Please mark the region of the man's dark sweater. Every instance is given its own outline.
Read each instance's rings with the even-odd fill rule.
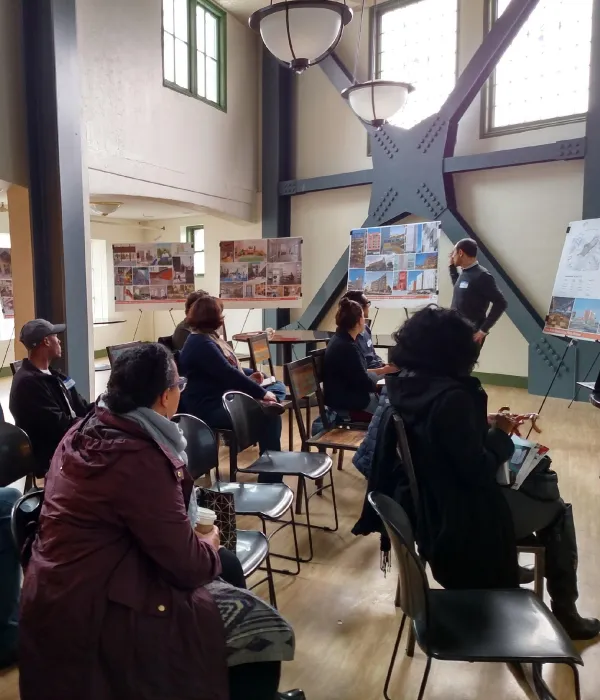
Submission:
[[[473,323],[476,329],[488,333],[506,309],[507,303],[504,297],[498,288],[494,279],[487,269],[477,263],[472,266],[462,270],[460,274],[455,266],[451,265],[449,270],[454,288],[451,306]],[[491,303],[491,308],[488,315],[488,308]]]

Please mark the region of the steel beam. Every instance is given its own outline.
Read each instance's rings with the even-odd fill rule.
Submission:
[[[262,66],[262,238],[290,237],[291,227],[291,203],[289,197],[281,197],[279,191],[279,182],[288,179],[292,174],[293,73],[281,66],[268,50],[263,45]],[[265,309],[263,313],[264,327],[280,328],[290,323],[290,309]],[[277,347],[273,347],[278,361]]]
[[[90,363],[89,322],[86,289],[86,227],[83,186],[81,85],[77,44],[76,0],[22,0],[23,48],[30,190],[30,198],[36,315],[57,323],[66,323],[67,329],[63,350],[63,364],[83,395],[90,396]]]
[[[540,145],[476,154],[443,158],[443,173],[452,174],[552,162],[584,159],[586,151],[586,138],[566,140]],[[374,176],[372,168],[326,176],[296,180],[287,180],[279,183],[279,193],[284,197],[372,184]]]

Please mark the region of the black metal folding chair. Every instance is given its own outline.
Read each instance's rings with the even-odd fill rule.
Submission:
[[[574,675],[576,700],[581,700],[578,668],[583,662],[566,633],[542,601],[532,592],[524,589],[482,590],[438,590],[430,589],[424,567],[416,553],[413,532],[406,512],[392,499],[381,494],[371,493],[368,501],[380,517],[389,536],[398,561],[400,585],[399,589],[400,607],[404,613],[395,644],[384,687],[384,698],[390,700],[388,692],[399,645],[407,617],[411,620],[417,642],[427,657],[427,663],[417,700],[424,698],[432,659],[471,662],[511,663],[528,663],[533,665],[535,686],[540,700],[548,700],[554,697],[543,681],[542,668],[544,663],[562,663],[570,666]]]
[[[215,491],[230,494],[234,497],[235,514],[257,517],[261,520],[263,533],[266,537],[266,521],[279,522],[280,526],[268,536],[269,540],[284,527],[291,525],[295,548],[295,556],[281,555],[271,552],[271,556],[296,561],[296,571],[274,570],[278,573],[297,575],[300,570],[300,558],[295,519],[292,507],[294,496],[293,491],[285,484],[270,484],[240,483],[236,481],[225,482],[220,479],[219,467],[218,442],[214,432],[205,422],[191,415],[185,414],[177,414],[172,419],[178,423],[187,441],[188,470],[194,481],[209,474],[214,468],[216,479],[209,488]],[[290,520],[280,520],[290,510]],[[234,444],[229,449],[236,453]],[[267,567],[271,569],[270,560]]]
[[[307,527],[309,538],[309,557],[299,559],[305,563],[311,561],[313,557],[312,528],[330,531],[337,531],[339,525],[331,458],[326,453],[290,452],[279,452],[267,450],[249,466],[239,470],[236,464],[236,472],[283,477],[288,476],[298,477],[298,491],[303,493],[306,512],[306,523],[297,523]],[[223,403],[231,418],[237,447],[240,452],[255,444],[263,429],[264,423],[268,419],[261,405],[251,397],[240,392],[227,392],[223,397]],[[309,501],[313,496],[331,487],[335,524],[334,528],[313,525],[310,520]],[[306,480],[320,481],[321,485],[309,497],[306,487]],[[330,484],[323,485],[322,480],[328,472],[330,476]]]

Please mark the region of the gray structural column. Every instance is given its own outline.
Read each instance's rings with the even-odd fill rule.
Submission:
[[[274,57],[263,46],[262,64],[262,238],[290,237],[291,205],[290,198],[280,195],[279,182],[290,178],[292,173],[292,126],[293,104],[293,73],[280,65]],[[290,323],[290,309],[266,309],[263,313],[264,327],[281,328]],[[272,350],[278,364],[281,364],[279,346],[274,346]]]
[[[63,366],[76,382],[79,390],[85,396],[90,397],[90,351],[86,286],[86,235],[82,157],[81,83],[77,45],[76,0],[22,0],[23,53],[27,118],[27,132],[36,315],[57,323],[66,323],[68,328],[63,346]]]

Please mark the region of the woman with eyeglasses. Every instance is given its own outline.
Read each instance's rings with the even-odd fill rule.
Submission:
[[[294,642],[293,630],[274,609],[245,589],[236,588],[219,577],[224,567],[239,574],[237,583],[245,586],[237,558],[219,547],[219,529],[201,535],[194,527],[193,482],[186,469],[186,441],[178,426],[172,422],[186,380],[180,377],[171,353],[162,345],[150,343],[125,351],[114,363],[107,390],[89,415],[70,429],[55,453],[45,483],[44,505],[23,584],[19,636],[20,691],[22,700],[54,700],[58,698],[92,698],[98,700],[270,700],[305,697],[298,691],[280,695],[277,690],[281,661],[293,658]]]

